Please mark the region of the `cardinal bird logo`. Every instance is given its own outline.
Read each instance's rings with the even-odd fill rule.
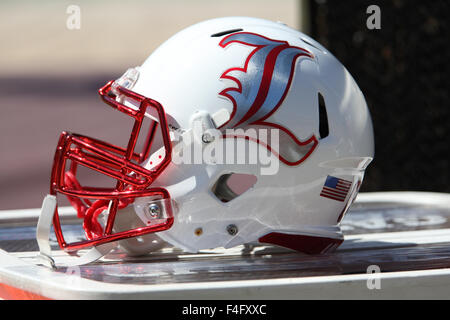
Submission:
[[[237,87],[227,87],[218,94],[232,101],[233,109],[229,121],[221,126],[229,128],[256,126],[272,127],[280,130],[280,136],[284,145],[280,150],[270,150],[279,154],[279,159],[287,165],[297,165],[306,159],[314,150],[318,142],[314,135],[305,141],[300,141],[290,130],[283,126],[266,120],[272,116],[282,104],[290,87],[297,60],[301,58],[306,59],[314,59],[314,55],[303,48],[292,46],[286,41],[274,40],[255,33],[239,32],[228,35],[220,41],[219,46],[225,48],[234,43],[254,47],[246,59],[243,67],[232,67],[224,72],[219,79],[228,79],[236,83]],[[296,151],[286,150],[286,156],[283,156],[283,148],[287,150],[289,142]]]

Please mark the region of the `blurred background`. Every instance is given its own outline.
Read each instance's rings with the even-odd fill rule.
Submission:
[[[354,77],[365,95],[374,121],[376,145],[376,158],[367,171],[362,191],[385,191],[404,190],[450,192],[449,180],[449,142],[448,71],[449,45],[448,22],[450,2],[444,0],[426,1],[404,0],[375,1],[299,0],[190,0],[66,1],[62,0],[16,1],[2,0],[0,7],[0,209],[38,208],[48,190],[53,154],[60,132],[66,129],[109,141],[121,141],[122,118],[99,100],[97,90],[109,80],[117,78],[129,67],[140,65],[151,52],[173,34],[190,25],[208,19],[225,16],[251,16],[283,22],[314,37],[338,57]],[[372,4],[378,5],[381,11],[381,29],[368,29],[366,22],[370,15],[365,11]],[[73,4],[80,8],[81,19],[80,30],[67,28],[67,20],[74,11],[67,11]]]

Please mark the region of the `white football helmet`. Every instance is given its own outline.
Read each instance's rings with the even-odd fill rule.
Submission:
[[[60,246],[67,251],[119,242],[130,254],[143,254],[168,244],[193,253],[206,248],[229,247],[250,243],[269,243],[312,254],[326,252],[338,246],[344,240],[338,225],[358,193],[366,168],[374,157],[374,141],[371,117],[363,95],[351,75],[331,53],[310,37],[283,24],[260,19],[243,17],[229,17],[211,20],[194,25],[173,36],[152,53],[140,67],[130,69],[119,79],[106,85],[100,92],[104,102],[134,118],[134,125],[128,146],[124,149],[92,138],[65,132],[61,135],[54,161],[50,194],[43,206],[38,236],[42,245],[49,224],[53,223]],[[63,237],[55,198],[58,193],[66,194],[82,221],[87,240],[69,243]],[[77,181],[77,169],[80,165],[116,179],[113,188],[98,188],[83,186]],[[140,153],[135,151],[141,134],[147,134]],[[148,130],[140,130],[145,120],[150,122]]]

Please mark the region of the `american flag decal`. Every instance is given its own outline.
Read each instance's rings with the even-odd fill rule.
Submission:
[[[352,182],[342,179],[331,176],[327,176],[327,178],[321,192],[320,196],[332,199],[337,201],[344,202],[352,184]]]

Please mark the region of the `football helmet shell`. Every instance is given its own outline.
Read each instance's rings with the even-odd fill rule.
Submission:
[[[193,252],[203,249],[221,247],[227,248],[242,244],[259,242],[275,244],[308,253],[321,253],[336,247],[344,240],[338,225],[358,193],[366,168],[375,155],[372,122],[363,94],[345,67],[324,47],[306,35],[283,24],[255,18],[229,16],[198,23],[173,36],[152,53],[140,67],[132,68],[119,79],[106,85],[99,91],[105,102],[134,118],[135,123],[128,147],[123,149],[83,136],[63,133],[56,153],[50,194],[65,193],[83,219],[87,240],[76,245],[64,243],[57,213],[53,220],[60,244],[64,249],[73,250],[118,240],[125,249],[134,254],[143,254],[165,243]],[[228,141],[241,141],[248,150],[266,150],[267,163],[223,162],[210,152],[210,161],[191,163],[180,161],[188,145],[204,153]],[[87,166],[117,180],[116,187],[106,190],[97,190],[79,185],[76,178],[76,165]],[[152,120],[143,151],[138,153],[134,150],[143,118]],[[247,135],[249,129],[269,131],[266,137]],[[217,130],[221,135],[207,139],[206,130]],[[275,172],[268,172],[268,163],[277,163]],[[271,143],[273,137],[279,139],[277,146]],[[72,160],[72,168],[64,166],[68,160]],[[235,191],[244,185],[243,191]],[[151,241],[154,245],[142,245]]]

